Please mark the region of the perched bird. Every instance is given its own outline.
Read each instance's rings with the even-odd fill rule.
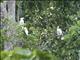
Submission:
[[[28,35],[28,29],[25,27],[23,27],[25,34]]]
[[[62,30],[58,25],[57,28],[57,33],[58,37],[59,35],[63,35]]]
[[[58,25],[57,28],[57,38],[61,38],[63,41],[63,36],[62,38],[63,34],[62,30]]]
[[[28,35],[28,29],[25,27],[24,26],[25,22],[24,24],[24,17],[20,18],[19,24],[20,24],[26,35]]]
[[[20,18],[19,24],[22,25],[24,25],[24,17]]]

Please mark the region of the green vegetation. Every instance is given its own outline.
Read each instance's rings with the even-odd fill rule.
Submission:
[[[78,60],[79,58],[78,54],[78,50],[80,50],[80,1],[67,1],[69,0],[65,1],[64,0],[60,1],[28,1],[24,0],[24,2],[23,0],[21,4],[20,1],[16,1],[16,6],[18,9],[21,5],[22,7],[22,12],[21,16],[23,16],[25,21],[25,25],[24,26],[28,28],[29,34],[28,36],[26,35],[21,27],[18,23],[19,22],[12,22],[12,21],[8,19],[4,19],[3,18],[2,23],[7,24],[5,25],[11,27],[7,29],[0,29],[1,33],[0,37],[1,41],[0,40],[1,54],[1,60]],[[16,41],[22,41],[24,42],[24,46],[21,48],[16,46],[18,45],[14,44],[14,46],[13,50],[8,51],[4,51],[3,48],[3,42],[6,41],[10,41],[11,39],[15,39],[15,38],[19,38],[20,39]],[[64,39],[62,40],[57,38],[56,32],[57,26],[60,26],[63,32],[63,35]],[[14,29],[16,32],[16,34],[13,34],[9,36],[6,36],[5,33],[11,29]],[[13,36],[14,38],[12,38]],[[17,9],[16,10],[17,12]]]

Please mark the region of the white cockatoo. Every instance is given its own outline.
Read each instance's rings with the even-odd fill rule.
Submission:
[[[28,29],[25,27],[23,27],[25,34],[28,35]]]
[[[63,35],[63,34],[62,30],[58,25],[57,28],[57,35],[59,39],[61,36],[62,41],[64,38],[62,37]]]
[[[57,27],[57,33],[58,37],[59,35],[63,35],[62,29],[58,26]]]
[[[24,26],[25,22],[24,24],[24,17],[23,17],[21,18],[20,19],[19,24],[20,24],[22,28],[26,35],[28,35],[28,29],[25,27]]]
[[[22,25],[24,25],[24,17],[20,18],[19,24]]]

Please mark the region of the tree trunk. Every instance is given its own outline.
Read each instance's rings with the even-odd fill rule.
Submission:
[[[15,0],[4,1],[1,3],[1,19],[8,18],[9,20],[8,22],[9,24],[7,24],[4,26],[5,29],[8,29],[8,31],[6,31],[6,34],[5,34],[7,37],[11,37],[8,42],[6,41],[7,39],[5,40],[3,45],[4,45],[4,50],[10,50],[13,49],[13,45],[12,45],[12,42],[9,41],[14,41],[15,39],[14,39],[15,37],[14,36],[16,32],[16,30],[15,30],[15,26],[12,25],[13,24],[15,25],[16,21],[15,21]],[[10,24],[11,21],[11,24]],[[4,23],[1,23],[4,24]],[[9,28],[9,29],[8,28]]]
[[[7,17],[9,20],[8,20],[8,24],[5,25],[4,28],[8,31],[5,32],[5,35],[10,38],[8,39],[8,41],[6,41],[7,39],[5,41],[3,45],[4,45],[4,50],[10,50],[13,49],[13,46],[18,43],[19,46],[22,44],[22,42],[20,42],[20,38],[16,37],[16,24],[17,22],[16,22],[16,19],[15,20],[16,12],[15,12],[16,10],[15,9],[16,9],[15,3],[17,2],[15,0],[3,1],[3,3],[1,3],[1,14],[3,16],[3,18],[6,18]],[[17,11],[17,16],[19,21],[20,15],[22,13],[22,7],[21,7],[21,3],[22,1],[20,1],[20,7],[19,6]],[[21,7],[21,8],[20,7]],[[22,46],[21,46],[22,47]]]
[[[2,19],[7,17],[7,13],[6,6],[7,1],[3,1],[3,3],[0,3],[0,18]]]
[[[12,0],[8,1],[7,5],[8,3],[8,18],[9,18],[13,21],[15,22],[15,0]]]

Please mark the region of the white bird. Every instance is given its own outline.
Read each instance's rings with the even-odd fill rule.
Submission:
[[[62,41],[64,38],[62,37],[63,35],[62,29],[58,26],[57,27],[57,36],[59,39],[60,37]]]
[[[58,26],[57,27],[57,34],[58,36],[63,35],[62,29]]]
[[[24,31],[27,36],[28,34],[28,30],[25,26],[24,28]]]
[[[22,25],[24,25],[24,17],[20,18],[19,24]]]

